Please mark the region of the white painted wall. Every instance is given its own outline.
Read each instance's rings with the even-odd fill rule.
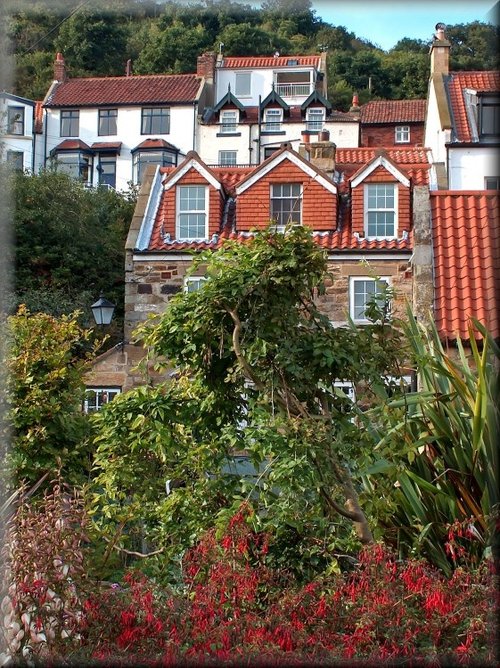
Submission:
[[[15,97],[11,98],[2,96],[0,99],[0,161],[5,161],[7,156],[8,151],[23,152],[23,169],[36,172],[39,166],[36,160],[33,163],[34,153],[34,102],[26,101],[22,98]],[[9,106],[20,107],[24,108],[24,134],[22,135],[9,133],[7,125],[7,110]]]
[[[237,164],[259,164],[258,147],[258,124],[240,124],[237,129],[241,136],[218,136],[220,127],[216,124],[211,125],[199,125],[199,151],[201,159],[208,164],[219,164],[219,150],[237,150]],[[306,129],[305,119],[303,123],[290,123],[284,122],[281,127],[285,134],[265,134],[260,137],[261,155],[261,162],[264,158],[264,145],[271,145],[277,149],[283,142],[290,142],[296,152],[302,140],[302,131]],[[353,148],[359,146],[359,124],[355,122],[342,122],[326,121],[322,126],[330,132],[330,138],[339,148]],[[310,141],[317,141],[317,135],[313,134]],[[249,152],[249,145],[253,150]]]
[[[312,85],[310,92],[314,91],[314,85],[316,78],[315,68],[304,66],[299,67],[277,68],[277,70],[262,68],[252,70],[243,68],[239,69],[233,69],[217,68],[215,80],[215,101],[216,105],[228,92],[228,85],[230,85],[231,91],[238,99],[243,106],[257,106],[259,103],[259,94],[263,101],[271,92],[274,79],[274,72],[308,71]],[[251,94],[247,98],[236,94],[236,85],[235,81],[237,72],[251,72]],[[285,98],[286,103],[291,106],[303,103],[310,93],[308,95],[295,98]]]
[[[164,139],[180,150],[180,159],[189,151],[197,148],[197,141],[194,135],[196,128],[195,108],[191,105],[170,106],[170,133],[165,135],[141,135],[141,107],[118,107],[117,126],[117,135],[98,135],[98,108],[80,109],[80,119],[79,134],[77,138],[60,137],[60,109],[47,109],[47,121],[46,125],[47,139],[45,157],[49,159],[51,150],[66,139],[79,139],[90,146],[95,142],[122,142],[121,152],[117,158],[116,185],[116,190],[128,190],[128,182],[132,180],[132,157],[131,150],[147,139],[152,138]],[[98,181],[96,168],[98,160],[95,160],[92,183],[96,185]]]
[[[449,147],[449,186],[451,190],[481,190],[485,188],[484,177],[496,177],[500,176],[500,168],[498,158],[498,149],[494,147],[490,147],[483,145],[475,147]]]
[[[447,157],[446,156],[447,150],[445,144],[450,141],[451,133],[450,129],[442,129],[440,121],[436,94],[432,82],[429,87],[424,138],[424,146],[430,148],[432,152],[432,161],[446,164]]]

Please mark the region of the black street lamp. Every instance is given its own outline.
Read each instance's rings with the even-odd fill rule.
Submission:
[[[94,319],[97,325],[110,325],[114,312],[115,308],[115,304],[104,298],[103,294],[101,293],[100,297],[91,307]]]

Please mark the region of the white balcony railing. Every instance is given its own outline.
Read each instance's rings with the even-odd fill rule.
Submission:
[[[308,83],[282,84],[278,83],[274,85],[276,91],[282,98],[291,97],[308,97],[313,89],[312,85]]]

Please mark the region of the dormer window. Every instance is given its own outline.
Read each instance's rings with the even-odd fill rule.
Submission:
[[[200,185],[177,186],[177,214],[176,237],[180,239],[190,240],[207,238],[208,234],[208,187]]]
[[[402,125],[400,126],[396,126],[395,131],[395,143],[410,143],[410,126],[406,125]]]
[[[366,238],[395,238],[397,234],[397,185],[393,183],[388,184],[380,183],[374,184],[365,184],[364,189],[365,229]]]
[[[308,97],[313,89],[313,84],[311,80],[311,73],[308,71],[289,71],[287,72],[277,72],[275,82],[275,91],[282,97]]]
[[[270,205],[271,220],[275,222],[277,231],[283,231],[287,224],[293,224],[300,225],[302,221],[302,184],[298,183],[271,184]]]
[[[325,118],[325,109],[321,107],[311,107],[307,109],[306,116],[306,130],[313,132],[318,132],[322,130],[324,124]]]
[[[283,110],[276,108],[272,108],[270,109],[266,109],[264,113],[264,124],[262,128],[264,132],[276,133],[281,131],[281,126],[283,118]]]
[[[237,133],[237,126],[239,119],[239,115],[237,110],[225,110],[220,112],[220,133]]]
[[[500,135],[500,96],[496,95],[482,95],[479,99],[479,135],[481,139],[497,139]]]

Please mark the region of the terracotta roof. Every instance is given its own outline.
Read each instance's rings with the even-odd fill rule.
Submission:
[[[87,151],[91,151],[91,147],[80,139],[65,139],[52,150],[52,152],[62,151],[66,150],[73,151],[80,150]]]
[[[337,148],[336,153],[336,168],[343,173],[346,178],[350,178],[362,167],[370,163],[382,150],[386,155],[390,161],[394,163],[412,180],[415,185],[427,185],[429,181],[430,162],[428,158],[429,149],[419,147],[409,148],[396,148],[392,147],[382,148]]]
[[[392,240],[379,239],[375,240],[360,239],[350,233],[350,228],[341,231],[323,232],[313,232],[313,240],[326,251],[343,251],[362,252],[367,250],[376,251],[411,252],[413,245],[411,233],[406,239]],[[148,248],[148,252],[176,252],[214,250],[220,249],[226,241],[237,241],[241,243],[248,243],[254,236],[252,232],[244,231],[237,231],[225,229],[210,239],[197,241],[169,240],[163,239],[161,232],[161,225],[156,224]]]
[[[69,79],[55,86],[45,105],[49,107],[90,107],[102,105],[128,105],[192,103],[197,99],[197,94],[201,79],[194,74],[184,74],[180,75],[137,75],[116,77],[82,78]]]
[[[226,68],[262,68],[291,67],[290,62],[294,60],[295,66],[311,66],[319,68],[321,61],[321,56],[315,55],[301,56],[292,55],[288,56],[281,56],[277,57],[271,56],[255,57],[257,56],[243,57],[227,57],[223,58],[221,67]]]
[[[361,123],[366,124],[401,123],[408,123],[412,122],[425,123],[426,105],[426,99],[420,99],[418,100],[387,100],[371,101],[361,106],[361,111],[360,115]]]
[[[43,101],[35,101],[35,119],[34,132],[40,134],[43,130]]]
[[[465,93],[465,89],[479,93],[500,92],[500,72],[496,71],[465,71],[451,74],[447,82],[447,86],[456,140],[462,142],[469,142],[473,140],[471,129],[466,110]]]
[[[480,191],[431,191],[431,208],[433,235],[435,287],[435,318],[441,337],[453,340],[457,338],[468,339],[468,318],[472,316],[486,325],[494,337],[500,336],[500,227],[499,212],[500,198],[498,192]]]
[[[94,142],[90,148],[97,151],[111,151],[115,150],[119,153],[121,149],[122,142],[118,141],[116,142]]]
[[[172,144],[163,139],[154,138],[150,138],[145,140],[135,147],[132,152],[139,150],[152,149],[167,149],[176,151],[180,150]]]

